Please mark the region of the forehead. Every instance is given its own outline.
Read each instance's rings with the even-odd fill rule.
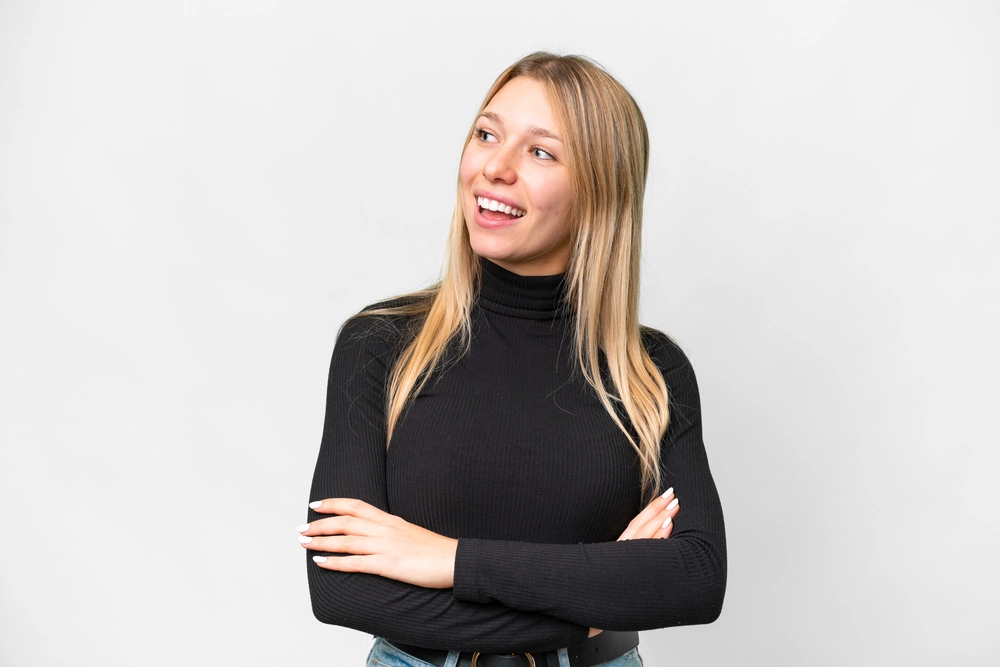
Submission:
[[[494,96],[484,110],[500,117],[508,131],[526,130],[532,128],[547,130],[551,133],[561,135],[561,126],[550,103],[548,89],[542,82],[522,76],[513,79],[505,84]]]

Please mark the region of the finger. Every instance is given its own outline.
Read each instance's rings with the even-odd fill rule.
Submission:
[[[663,539],[668,537],[672,532],[674,525],[673,518],[679,513],[680,505],[675,501],[670,504],[665,512],[664,511],[665,516],[664,520],[652,537],[656,539]]]
[[[355,516],[347,515],[339,515],[321,519],[299,526],[296,530],[306,536],[329,535],[375,535],[382,524]]]
[[[641,539],[657,537],[658,532],[664,529],[667,524],[676,515],[679,510],[679,502],[675,497],[654,517],[645,524],[637,529],[631,539]]]
[[[626,529],[619,538],[619,540],[634,539],[639,531],[658,516],[663,511],[665,506],[674,498],[672,486],[661,495],[656,497],[631,521]]]
[[[672,487],[663,494],[655,498],[631,521],[626,529],[619,538],[619,540],[631,539],[635,538],[637,532],[651,520],[660,512],[673,496],[673,489]]]
[[[653,537],[656,539],[665,539],[669,537],[672,532],[674,524],[672,520],[669,517],[662,528],[656,532]]]
[[[383,552],[379,548],[380,540],[368,536],[348,535],[341,536],[320,536],[316,537],[302,536],[298,539],[305,549],[335,553],[340,553],[360,555],[374,554]]]
[[[675,497],[668,503],[664,511],[667,514],[672,518],[678,513],[679,509],[679,500]]]
[[[313,561],[320,567],[325,569],[343,572],[360,572],[374,574],[379,574],[376,570],[378,566],[378,556],[366,555],[351,555],[339,557],[313,556]]]
[[[353,498],[329,498],[309,503],[309,507],[317,513],[326,514],[351,515],[356,516],[374,521],[378,521],[389,515],[385,512],[361,500]]]

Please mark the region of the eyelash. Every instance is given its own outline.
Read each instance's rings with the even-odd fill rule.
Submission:
[[[552,154],[545,150],[534,146],[531,151],[534,156],[539,159],[554,161],[556,158]],[[486,136],[495,137],[492,133],[487,131],[482,128],[476,127],[473,133],[474,137],[481,141],[486,141]],[[538,153],[542,153],[545,157],[538,155]]]
[[[496,136],[491,133],[481,128],[477,127],[474,131],[474,136],[481,141],[485,141],[485,136],[487,135],[492,136]]]

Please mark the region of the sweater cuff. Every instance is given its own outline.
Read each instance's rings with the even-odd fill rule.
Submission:
[[[480,603],[488,603],[493,599],[480,590],[479,569],[479,550],[481,546],[480,540],[474,539],[459,539],[456,553],[454,574],[453,597],[461,601]]]

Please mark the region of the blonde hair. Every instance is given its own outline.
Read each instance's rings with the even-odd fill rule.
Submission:
[[[642,344],[638,318],[639,268],[643,198],[648,166],[648,136],[643,116],[630,94],[610,75],[587,58],[537,52],[518,61],[501,74],[492,85],[479,109],[481,113],[506,82],[523,75],[546,85],[551,104],[566,136],[564,142],[575,195],[571,255],[566,273],[566,304],[575,313],[575,344],[579,369],[595,390],[606,410],[634,447],[641,463],[643,491],[660,488],[659,445],[669,421],[667,388],[661,374]],[[446,362],[446,351],[457,342],[460,355],[469,349],[472,305],[481,280],[480,260],[471,249],[463,205],[461,186],[452,219],[443,280],[431,288],[408,295],[403,305],[366,311],[360,315],[410,315],[422,321],[413,339],[403,350],[392,371],[387,399],[387,423],[389,440],[409,400],[420,392],[433,371]],[[606,362],[608,386],[601,372],[601,354]],[[621,405],[629,423],[624,423],[614,405]],[[465,139],[468,147],[474,125]]]

